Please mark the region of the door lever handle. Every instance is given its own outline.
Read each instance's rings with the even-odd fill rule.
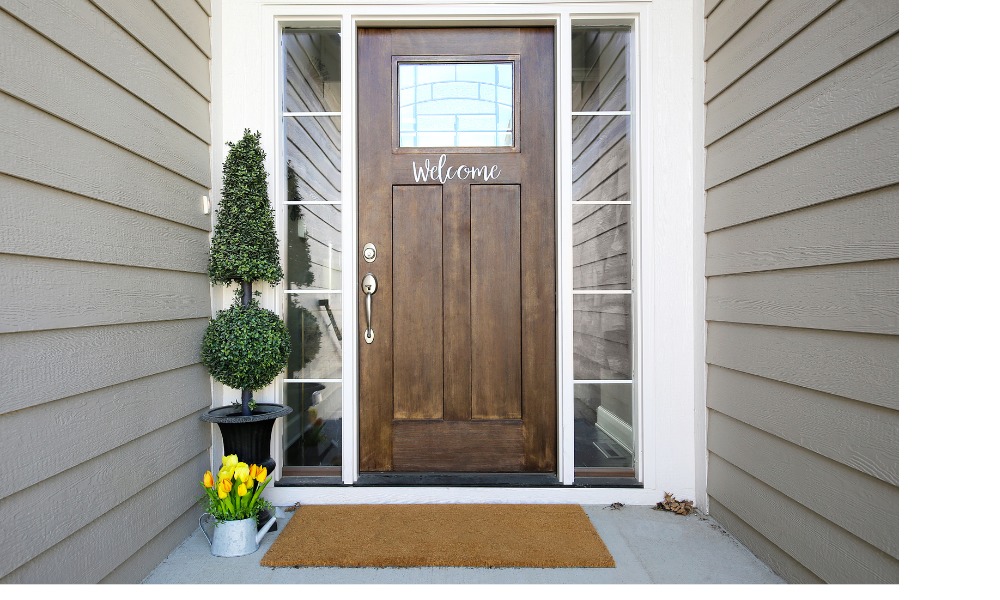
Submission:
[[[377,281],[374,275],[369,272],[364,277],[361,284],[361,291],[365,294],[367,325],[364,335],[366,343],[371,344],[374,339],[374,332],[371,323],[371,307],[372,295],[377,291]]]

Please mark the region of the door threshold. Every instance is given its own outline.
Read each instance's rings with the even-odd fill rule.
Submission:
[[[355,485],[357,487],[413,487],[420,486],[443,487],[562,487],[555,474],[547,473],[537,474],[527,473],[361,473]]]

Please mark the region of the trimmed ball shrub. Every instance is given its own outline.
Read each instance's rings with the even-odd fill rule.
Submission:
[[[268,385],[286,366],[291,346],[289,333],[283,321],[274,313],[259,306],[255,298],[247,307],[237,302],[227,309],[220,311],[210,323],[203,339],[201,354],[202,359],[212,377],[231,388],[258,390]]]

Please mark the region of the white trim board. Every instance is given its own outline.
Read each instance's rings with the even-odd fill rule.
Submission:
[[[704,198],[698,184],[703,151],[698,133],[700,80],[696,35],[703,24],[698,2],[570,2],[526,3],[520,0],[420,2],[358,2],[339,4],[321,0],[302,0],[288,4],[267,0],[213,0],[212,133],[213,193],[218,194],[227,140],[237,139],[245,127],[260,129],[268,163],[272,198],[282,197],[283,178],[272,176],[279,171],[280,93],[280,47],[275,46],[282,26],[340,22],[345,64],[356,70],[355,33],[358,25],[421,24],[555,24],[562,53],[557,56],[557,78],[566,77],[569,18],[588,18],[597,23],[637,17],[635,40],[638,53],[634,144],[642,162],[637,162],[634,240],[637,258],[636,312],[641,316],[642,330],[634,333],[636,395],[643,400],[635,409],[637,474],[644,489],[540,488],[482,488],[286,487],[270,490],[271,501],[334,502],[496,501],[501,502],[621,502],[642,504],[661,500],[663,491],[704,502],[704,438],[704,343],[703,298],[704,278],[697,276],[696,262],[703,259],[704,236],[695,219],[704,212]],[[352,152],[343,155],[343,298],[356,296],[356,163]],[[344,481],[357,481],[357,378],[344,376]],[[572,460],[561,449],[572,449],[572,395],[572,375],[560,367],[561,414],[559,475],[570,484]],[[344,73],[342,133],[344,140],[356,138],[355,78]],[[357,332],[356,303],[343,302],[343,331]],[[213,384],[213,405],[223,405],[238,399],[238,392]],[[357,349],[345,342],[344,373],[357,373]],[[264,305],[280,312],[282,292],[262,287]],[[572,289],[560,278],[559,311],[572,309]],[[228,306],[229,290],[213,289],[213,308]],[[572,347],[572,331],[558,331],[561,357]],[[567,98],[557,96],[560,120],[570,121]],[[275,384],[258,393],[261,402],[278,398]],[[221,439],[213,427],[214,458],[221,454]],[[556,163],[565,170],[565,150],[561,150]],[[572,257],[559,256],[561,273]],[[273,452],[280,454],[276,435]]]

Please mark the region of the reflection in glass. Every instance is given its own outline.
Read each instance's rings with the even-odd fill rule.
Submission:
[[[630,116],[573,116],[573,123],[573,191],[572,200],[579,201],[621,202],[630,200]]]
[[[286,379],[338,379],[342,377],[342,362],[343,320],[341,304],[341,294],[286,294],[286,322],[290,331],[292,344]]]
[[[285,74],[284,112],[341,112],[341,38],[338,30],[325,29],[321,30],[285,30],[282,41],[284,50]]]
[[[341,466],[342,448],[342,385],[338,383],[294,383],[285,383],[285,404],[293,408],[293,412],[284,419],[284,463],[285,467],[308,466]]]
[[[341,117],[319,117],[285,117],[283,120],[285,132],[285,155],[288,168],[294,171],[297,182],[297,201],[320,202],[341,202],[341,159]],[[292,195],[289,188],[289,201]]]
[[[432,63],[428,64],[400,63],[398,68],[399,118],[400,147],[509,147],[513,145],[513,62],[493,63]]]
[[[630,244],[630,204],[603,204],[597,205],[573,205],[573,289],[603,289],[628,290],[631,286]]]
[[[632,385],[628,383],[612,383],[608,384],[574,384],[574,411],[575,463],[578,468],[599,467],[633,468],[634,435],[632,425]]]
[[[577,294],[573,296],[574,378],[580,380],[632,380],[631,342],[632,336],[631,311],[632,294]]]
[[[340,205],[311,204],[303,205],[287,205],[286,234],[287,268],[286,277],[288,289],[305,290],[340,290],[342,285],[341,246],[342,213]],[[294,171],[289,170],[288,184],[291,198],[296,187]]]
[[[572,112],[593,111],[620,111],[629,110],[629,52],[631,41],[631,28],[627,26],[601,27],[584,26],[572,28]]]

